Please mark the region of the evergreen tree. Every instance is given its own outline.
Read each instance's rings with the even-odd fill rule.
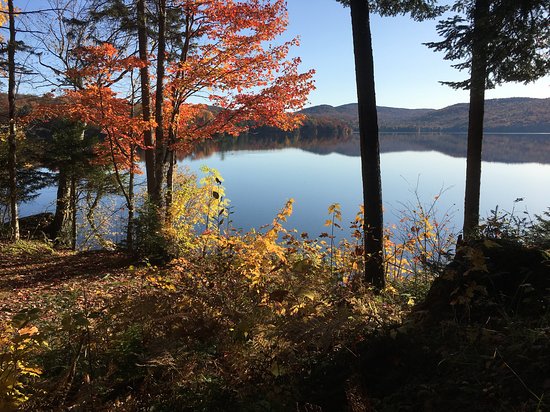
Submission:
[[[48,228],[48,236],[58,244],[74,246],[76,241],[76,222],[75,218],[77,198],[76,188],[79,181],[85,177],[93,168],[91,161],[94,157],[93,147],[97,140],[98,133],[85,133],[86,126],[82,123],[61,119],[55,119],[45,124],[33,125],[27,132],[28,137],[41,146],[42,150],[39,159],[40,163],[49,169],[57,171],[57,185],[56,206],[53,220]],[[68,227],[70,221],[72,228]]]
[[[461,60],[453,66],[460,70],[467,69],[470,73],[469,79],[458,82],[442,82],[454,88],[470,90],[467,163],[463,234],[467,238],[475,234],[479,221],[479,210],[485,90],[505,82],[529,82],[540,78],[550,72],[550,61],[548,57],[550,50],[550,3],[546,0],[457,0],[452,8],[456,15],[440,22],[438,26],[438,33],[443,37],[443,41],[427,43],[428,47],[445,53],[445,60]]]

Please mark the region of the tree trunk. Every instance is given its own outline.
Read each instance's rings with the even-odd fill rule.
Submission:
[[[169,161],[168,166],[166,184],[166,194],[165,198],[166,206],[165,220],[167,224],[171,224],[171,218],[172,218],[170,210],[173,202],[174,178],[175,167],[176,161],[176,156],[174,150],[170,148],[168,156]]]
[[[136,148],[132,144],[130,156],[130,161],[132,166],[129,173],[128,200],[128,219],[126,239],[127,248],[130,253],[133,253],[134,247],[134,211],[135,205],[134,186],[135,174],[133,166],[135,161],[135,156]]]
[[[137,7],[138,33],[139,54],[140,60],[146,63],[140,70],[141,94],[142,112],[143,120],[147,122],[151,122],[151,99],[150,94],[149,71],[148,65],[149,61],[148,54],[147,25],[145,9],[145,0],[137,0]],[[156,184],[155,169],[155,154],[153,134],[151,129],[147,128],[144,133],[144,144],[147,148],[145,151],[145,158],[147,182],[147,188],[148,194],[154,193]]]
[[[358,102],[360,142],[363,188],[363,198],[365,211],[364,222],[365,266],[365,279],[380,291],[385,285],[383,254],[383,220],[378,125],[375,90],[374,67],[368,2],[364,0],[350,0],[353,34]]]
[[[164,137],[164,115],[163,111],[164,103],[164,86],[165,70],[166,36],[166,0],[158,0],[158,44],[157,57],[156,80],[155,113],[155,120],[156,124],[155,135],[156,152],[155,155],[155,186],[154,191],[151,195],[151,199],[156,206],[162,208],[162,188],[165,170],[165,161],[166,143]]]
[[[137,148],[135,144],[131,144],[130,149],[130,164],[128,190],[127,202],[128,212],[128,219],[126,237],[126,243],[127,249],[130,254],[133,254],[134,250],[134,230],[135,208],[135,172],[134,168]],[[131,103],[130,116],[133,120],[135,116],[135,100],[136,90],[133,72],[132,70],[130,79],[131,85]]]
[[[17,146],[16,139],[16,94],[15,71],[15,59],[16,37],[15,22],[13,0],[8,0],[9,24],[8,63],[8,107],[9,125],[8,148],[9,189],[11,224],[11,238],[16,241],[20,239],[17,187],[17,161],[16,150]]]
[[[76,176],[73,174],[71,177],[70,210],[71,210],[71,250],[76,251],[77,239],[77,187]]]
[[[69,210],[70,187],[67,172],[64,168],[60,168],[58,175],[58,184],[56,200],[56,208],[54,218],[51,223],[48,230],[50,239],[56,241],[60,240],[60,236],[68,216]]]
[[[489,0],[476,0],[474,14],[474,25],[472,49],[472,63],[470,83],[470,96],[466,179],[463,234],[466,240],[474,235],[479,224],[479,213],[481,178],[482,149],[485,93],[487,74],[487,43],[483,32],[489,16]]]

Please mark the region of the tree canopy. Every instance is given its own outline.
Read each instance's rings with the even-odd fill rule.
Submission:
[[[425,19],[434,18],[440,15],[445,9],[445,7],[437,5],[437,0],[368,0],[369,9],[371,13],[377,14],[388,17],[392,16],[408,14],[415,20],[419,21]],[[345,6],[349,7],[351,0],[336,0]]]
[[[550,72],[550,4],[544,0],[494,0],[488,2],[489,11],[483,24],[475,29],[473,23],[476,2],[472,0],[460,0],[455,2],[451,9],[455,15],[439,22],[437,29],[443,40],[436,42],[430,42],[426,45],[436,51],[444,52],[445,60],[458,61],[452,65],[459,70],[472,70],[474,28],[487,46],[486,64],[487,68],[487,89],[506,82],[529,82],[539,79]],[[457,82],[442,82],[454,88],[469,89],[471,85],[470,79]]]

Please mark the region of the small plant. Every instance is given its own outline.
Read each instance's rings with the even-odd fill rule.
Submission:
[[[511,211],[499,210],[498,204],[495,208],[479,227],[479,237],[493,239],[504,239],[522,243],[527,237],[529,230],[534,224],[527,211],[522,212],[523,216],[519,216],[515,207],[516,204],[523,201],[523,198],[518,198],[514,200],[514,205]]]
[[[11,323],[0,327],[0,411],[7,411],[15,410],[21,405],[29,400],[31,391],[28,386],[34,378],[38,378],[42,373],[41,369],[32,365],[29,359],[39,348],[47,345],[41,336],[37,327],[32,325],[32,321],[36,320],[39,311],[35,309],[28,309],[20,312],[13,317]]]
[[[536,246],[546,249],[550,248],[550,208],[546,211],[544,211],[542,215],[535,215],[535,220],[532,225],[528,229],[526,238],[528,242]]]
[[[136,237],[135,246],[135,253],[138,257],[152,261],[159,261],[163,262],[169,260],[169,244],[164,232],[163,220],[160,215],[160,210],[150,201],[146,199],[142,205],[137,210],[138,215],[135,222]]]
[[[334,261],[333,262],[334,254],[335,243],[334,241],[335,237],[334,232],[335,228],[342,230],[339,222],[342,222],[341,208],[339,203],[335,203],[330,205],[328,209],[328,213],[331,218],[325,221],[325,226],[330,227],[331,232],[330,235],[327,234],[330,240],[330,262],[331,274],[333,273]],[[322,234],[321,236],[326,235]]]
[[[398,224],[386,230],[386,256],[390,278],[407,277],[425,283],[430,283],[433,277],[441,273],[453,254],[456,236],[451,225],[452,214],[449,210],[440,215],[437,206],[444,189],[435,195],[430,203],[421,202],[417,189],[414,193],[416,199],[414,203],[403,204],[404,208],[398,213],[399,220]]]
[[[200,249],[205,253],[211,243],[211,237],[222,233],[224,223],[229,228],[229,201],[225,196],[225,191],[222,184],[223,179],[216,169],[205,167],[200,168],[204,175],[197,183],[197,176],[189,171],[175,174],[171,205],[164,218],[159,216],[160,212],[152,203],[146,200],[138,210],[138,216],[136,220],[136,252],[141,258],[145,257],[154,262],[165,262],[196,250]]]

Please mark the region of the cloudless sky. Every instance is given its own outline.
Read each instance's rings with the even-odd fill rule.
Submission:
[[[451,67],[451,62],[443,60],[443,54],[434,52],[421,43],[439,40],[435,27],[437,21],[416,22],[406,16],[392,18],[373,15],[371,20],[375,65],[377,104],[383,106],[410,108],[441,108],[449,105],[468,101],[468,92],[454,90],[437,82],[442,81],[464,80],[468,75],[467,71],[460,72]],[[349,10],[335,0],[287,0],[289,17],[288,36],[300,36],[301,46],[292,53],[301,57],[303,70],[311,68],[315,69],[316,89],[310,96],[309,105],[330,104],[335,106],[356,101],[356,95],[351,26]],[[550,98],[550,76],[527,85],[520,83],[509,83],[488,92],[486,98],[522,97]]]

